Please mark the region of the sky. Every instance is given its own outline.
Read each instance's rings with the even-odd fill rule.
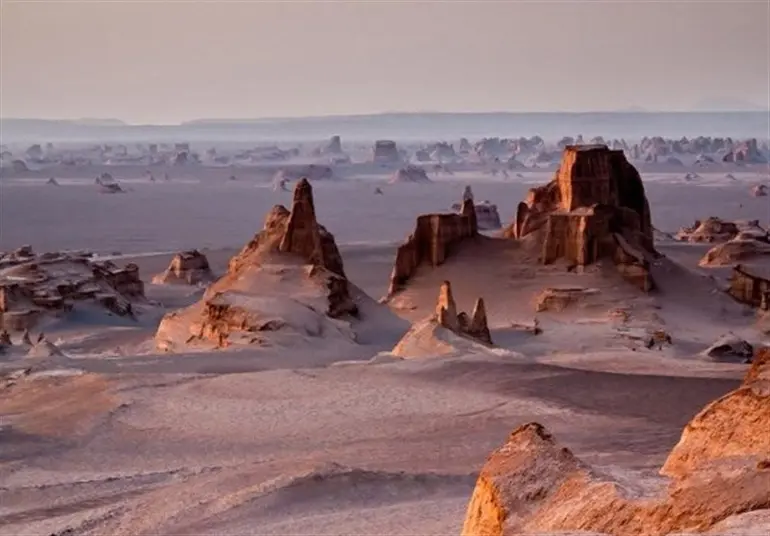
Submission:
[[[140,124],[171,124],[198,118],[252,118],[377,113],[392,111],[592,111],[642,108],[648,110],[734,109],[748,105],[770,108],[770,1],[754,1],[552,1],[374,2],[370,1],[194,2],[160,1],[0,1],[0,117],[69,118],[116,118]]]

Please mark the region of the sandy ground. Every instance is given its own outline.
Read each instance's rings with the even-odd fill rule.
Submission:
[[[452,279],[459,308],[468,310],[479,295],[486,299],[493,339],[501,349],[441,359],[368,362],[396,342],[385,337],[343,352],[332,343],[305,350],[254,350],[188,354],[159,354],[150,340],[162,313],[199,300],[202,289],[147,285],[147,296],[153,304],[137,323],[93,324],[85,317],[47,332],[69,357],[46,361],[5,357],[3,372],[31,366],[34,372],[0,386],[0,534],[292,534],[442,535],[459,533],[477,472],[490,452],[518,425],[533,420],[543,423],[566,445],[587,461],[622,477],[638,476],[652,487],[661,485],[655,471],[676,442],[684,424],[708,402],[734,388],[745,370],[744,364],[712,362],[698,353],[728,329],[759,345],[764,342],[744,310],[714,290],[716,282],[694,271],[701,252],[674,244],[660,248],[681,266],[667,261],[654,268],[662,291],[644,297],[601,268],[573,275],[558,267],[533,270],[514,246],[483,240],[432,272],[423,270],[393,308],[411,321],[430,313],[442,279]],[[104,196],[77,185],[50,188],[19,182],[2,185],[2,248],[28,243],[41,250],[66,247],[130,253],[147,281],[166,266],[171,254],[137,255],[186,247],[205,247],[215,273],[223,273],[230,255],[258,229],[269,206],[290,197],[253,184],[133,184],[129,195]],[[315,188],[319,220],[338,236],[348,277],[374,298],[384,295],[397,241],[408,233],[417,213],[444,209],[460,197],[467,178],[426,186],[400,185],[373,199],[371,183],[323,184]],[[747,186],[756,176],[738,185],[687,184],[659,176],[646,183],[656,225],[669,231],[706,215],[769,219],[767,200],[749,197]],[[534,320],[533,300],[544,285],[574,284],[599,289],[599,303],[575,310],[538,315],[545,333],[533,336],[513,325]],[[480,181],[472,183],[478,198],[494,200],[506,221],[529,184]],[[669,330],[675,344],[660,351],[643,349],[638,339],[652,326]],[[608,320],[607,310],[623,306],[633,311],[631,324],[621,328]]]

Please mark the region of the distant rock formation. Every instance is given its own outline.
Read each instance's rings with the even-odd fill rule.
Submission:
[[[696,220],[692,226],[681,228],[676,235],[677,240],[691,242],[721,242],[733,239],[739,233],[739,228],[736,223],[720,219],[712,216],[703,221]]]
[[[537,312],[549,311],[560,312],[575,304],[583,303],[590,297],[599,294],[599,290],[579,287],[565,287],[563,288],[547,288],[538,296],[535,308]]]
[[[330,139],[326,146],[321,149],[322,154],[342,154],[342,150],[341,139],[339,135],[333,135]]]
[[[733,269],[728,292],[736,301],[758,308],[762,311],[770,311],[770,274],[764,277],[762,275],[750,273],[743,265],[737,264]]]
[[[516,220],[505,232],[504,236],[520,239],[531,235],[537,243],[542,244],[541,263],[550,264],[561,258],[573,266],[587,266],[603,258],[611,259],[623,277],[647,292],[654,287],[649,271],[649,258],[657,257],[653,244],[653,233],[649,207],[641,178],[635,168],[627,162],[622,151],[612,150],[605,146],[587,145],[565,147],[561,164],[554,179],[546,185],[530,190],[527,199],[518,206]]]
[[[284,180],[291,182],[304,178],[311,181],[330,180],[334,178],[334,174],[333,169],[329,166],[324,165],[308,164],[310,165],[288,166],[280,170],[274,175],[273,180],[274,184],[279,183]]]
[[[153,279],[153,283],[158,284],[180,284],[195,285],[212,282],[215,279],[205,255],[196,250],[191,250],[178,253],[174,256],[169,266],[163,273],[156,275]]]
[[[766,432],[770,418],[770,351],[764,349],[755,359],[741,387],[710,404],[687,425],[677,446],[673,449],[660,472],[671,478],[670,484],[655,495],[639,498],[627,492],[629,483],[615,480],[606,473],[594,470],[557,442],[540,423],[528,423],[514,430],[505,444],[490,455],[481,471],[468,507],[462,532],[463,536],[511,536],[521,534],[583,531],[617,536],[664,535],[682,532],[703,532],[734,516],[747,512],[766,509],[770,506],[770,472],[767,468],[770,454],[770,435]]]
[[[731,333],[721,337],[713,344],[708,348],[702,352],[704,356],[721,361],[728,360],[738,360],[742,362],[750,363],[754,354],[754,349],[751,344]]]
[[[699,266],[705,267],[714,266],[725,266],[740,263],[744,263],[756,260],[761,257],[770,257],[770,242],[767,240],[761,240],[751,236],[744,237],[740,235],[729,241],[715,246],[704,255],[699,262]]]
[[[46,183],[47,185],[58,186],[59,186],[59,184],[57,180],[53,177],[50,177]]]
[[[434,267],[442,264],[455,248],[465,240],[478,236],[478,228],[473,198],[464,199],[460,214],[431,214],[421,215],[417,219],[414,231],[398,249],[393,269],[391,274],[388,297],[392,296],[404,288],[409,279],[414,275],[420,265],[427,264]]]
[[[404,182],[409,183],[430,183],[432,182],[424,168],[417,166],[409,165],[405,167],[398,169],[391,177],[389,181],[391,183],[400,183]]]
[[[401,157],[398,151],[396,143],[390,140],[376,140],[373,150],[373,161],[376,163],[395,163],[400,161]]]
[[[767,186],[763,184],[759,184],[759,185],[754,186],[751,191],[752,196],[757,197],[763,197],[768,195]]]
[[[414,324],[394,348],[392,354],[402,358],[431,357],[449,354],[463,349],[458,347],[458,341],[453,341],[444,330],[475,343],[481,343],[485,345],[492,345],[491,335],[489,330],[485,306],[483,299],[479,297],[470,316],[463,312],[458,312],[452,293],[450,281],[444,281],[441,286],[435,312],[427,318]]]
[[[100,189],[100,193],[124,193],[125,191],[120,185],[113,177],[110,173],[103,173],[95,179],[95,183]]]
[[[155,336],[159,347],[166,350],[196,342],[222,347],[237,343],[261,344],[265,332],[280,330],[315,336],[340,328],[333,319],[358,317],[359,309],[352,297],[344,271],[342,259],[333,237],[316,219],[311,184],[304,177],[295,187],[291,212],[281,205],[276,205],[267,216],[264,227],[229,263],[228,272],[208,288],[201,301],[186,309],[165,315]]]
[[[481,203],[477,204],[474,203],[478,230],[496,230],[502,228],[502,223],[497,209],[497,205],[490,203],[487,199]],[[466,186],[463,196],[464,201],[470,199],[472,202],[474,199],[472,190],[470,186]],[[459,203],[454,203],[451,208],[455,212],[461,213],[463,204]]]
[[[144,285],[139,276],[138,268],[134,263],[120,269],[111,262],[94,262],[86,256],[63,253],[50,253],[36,255],[29,250],[0,257],[0,327],[9,331],[21,331],[34,327],[43,316],[65,314],[79,303],[91,303],[119,316],[134,316],[132,301],[144,299]]]
[[[756,139],[752,138],[734,146],[722,158],[723,162],[734,163],[755,163],[760,164],[767,163],[767,159],[758,148],[758,143]]]
[[[51,357],[64,356],[64,353],[58,347],[43,336],[42,336],[31,346],[26,355],[31,358],[46,358]]]

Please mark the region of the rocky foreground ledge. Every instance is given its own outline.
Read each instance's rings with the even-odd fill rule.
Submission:
[[[521,534],[566,531],[583,531],[616,536],[650,536],[709,531],[713,534],[726,534],[721,530],[733,517],[770,508],[770,350],[766,349],[758,354],[740,387],[708,405],[687,425],[677,446],[673,449],[661,470],[662,477],[658,492],[645,495],[630,488],[633,484],[616,480],[581,461],[538,423],[525,424],[512,432],[505,445],[493,452],[482,469],[470,502],[462,531],[462,536],[512,536]],[[761,528],[750,534],[761,534]]]

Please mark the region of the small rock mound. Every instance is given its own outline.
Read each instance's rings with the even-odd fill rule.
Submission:
[[[551,311],[555,312],[559,312],[563,311],[569,307],[585,301],[586,299],[599,293],[599,289],[577,288],[564,287],[566,288],[546,288],[537,298],[535,307],[537,312]]]
[[[191,250],[178,253],[173,258],[168,268],[161,274],[156,275],[153,279],[153,283],[158,284],[180,284],[195,285],[212,282],[215,279],[205,255],[196,250]]]
[[[751,191],[752,196],[757,197],[761,197],[768,196],[768,193],[767,186],[763,184],[761,184],[753,187]]]
[[[388,182],[392,183],[430,183],[432,182],[424,168],[418,166],[408,165],[407,167],[401,168],[395,172]]]
[[[26,355],[31,358],[42,358],[64,356],[64,353],[54,344],[44,337],[33,344]]]
[[[754,349],[752,345],[746,341],[732,334],[728,334],[719,338],[718,340],[703,352],[703,355],[717,360],[736,360],[744,362],[751,362],[754,353]]]

